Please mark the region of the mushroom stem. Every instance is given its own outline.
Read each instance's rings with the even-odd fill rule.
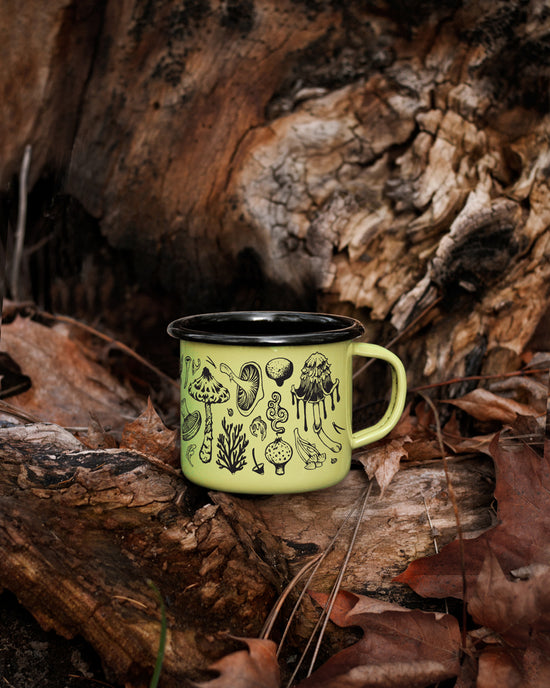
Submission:
[[[315,432],[322,443],[329,449],[333,452],[337,453],[341,451],[342,445],[329,437],[326,433],[322,427],[321,423],[313,425],[314,432]]]
[[[199,452],[199,457],[203,463],[209,463],[212,458],[212,418],[211,403],[205,403],[205,426],[203,442]]]

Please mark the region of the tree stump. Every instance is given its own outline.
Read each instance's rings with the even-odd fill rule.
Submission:
[[[158,333],[170,317],[196,311],[244,308],[302,308],[353,312],[367,324],[370,338],[384,343],[400,336],[397,348],[416,383],[513,367],[548,308],[550,209],[548,199],[548,14],[539,2],[440,2],[378,4],[252,0],[153,4],[129,0],[101,4],[62,2],[1,9],[5,66],[0,79],[10,110],[1,141],[0,184],[10,199],[10,181],[19,169],[25,144],[32,145],[31,186],[36,209],[28,236],[28,248],[52,239],[32,254],[34,267],[42,254],[42,281],[31,288],[54,307],[95,318],[100,307],[105,324],[133,333],[146,349],[144,327]],[[157,316],[149,295],[162,294],[163,311]]]

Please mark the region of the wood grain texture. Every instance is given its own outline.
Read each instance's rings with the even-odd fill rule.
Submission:
[[[427,308],[429,312],[399,349],[415,381],[492,371],[496,362],[512,367],[547,310],[548,294],[548,107],[548,17],[540,3],[501,2],[411,3],[305,3],[253,0],[179,3],[127,0],[90,6],[67,2],[37,12],[3,9],[4,25],[18,28],[7,33],[7,65],[0,79],[12,105],[10,127],[0,144],[4,185],[17,172],[25,143],[33,145],[32,180],[52,174],[63,181],[62,189],[94,219],[113,250],[127,251],[118,261],[133,260],[133,277],[102,258],[111,280],[95,280],[96,291],[125,279],[166,290],[180,301],[179,312],[258,307],[322,309],[355,313],[367,324],[370,339],[386,341],[405,330]],[[128,319],[132,291],[119,284],[119,311]],[[41,43],[39,55],[24,39],[28,34]],[[136,311],[136,328],[144,316]]]
[[[154,581],[167,606],[168,640],[163,672],[163,686],[184,686],[232,645],[225,633],[256,636],[281,583],[284,559],[278,568],[271,566],[278,556],[276,540],[266,532],[265,552],[269,552],[269,565],[254,550],[262,541],[262,526],[256,524],[254,542],[243,543],[217,506],[207,502],[197,507],[196,499],[173,468],[151,464],[143,454],[121,450],[88,450],[61,428],[45,424],[1,430],[2,471],[0,480],[1,542],[0,585],[14,592],[42,626],[67,637],[82,636],[97,650],[112,680],[134,686],[149,685],[160,636],[160,603],[147,581]]]
[[[223,493],[207,493],[186,483],[176,470],[135,451],[118,449],[88,450],[70,434],[54,425],[38,424],[1,429],[2,471],[0,475],[0,586],[11,590],[43,626],[67,637],[82,636],[96,649],[111,679],[129,686],[147,686],[156,659],[160,630],[160,604],[148,582],[153,580],[166,604],[168,636],[161,686],[190,686],[213,661],[235,646],[229,636],[256,637],[279,593],[305,562],[324,549],[367,484],[363,470],[353,470],[339,486],[310,494],[245,499]],[[399,471],[382,496],[373,491],[343,585],[345,589],[408,602],[412,594],[391,581],[411,560],[434,551],[429,515],[441,546],[455,536],[456,527],[441,466],[436,463]],[[479,460],[453,463],[450,471],[466,532],[490,525],[491,470]],[[312,585],[318,590],[328,590],[342,564],[349,541],[350,525],[342,534]],[[300,642],[317,620],[313,604],[305,600],[297,619],[293,642]],[[337,648],[342,635],[332,628],[327,638],[327,648]],[[285,620],[286,608],[277,629]]]

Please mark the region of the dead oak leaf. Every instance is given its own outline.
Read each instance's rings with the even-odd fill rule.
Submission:
[[[491,551],[486,558],[468,602],[468,609],[476,623],[492,630],[503,641],[501,646],[491,646],[485,649],[480,656],[478,685],[487,688],[510,688],[515,685],[524,688],[536,688],[550,685],[550,566],[530,567],[534,574],[527,580],[510,581],[505,575],[495,555]]]
[[[18,316],[12,322],[2,325],[1,347],[23,366],[25,373],[33,383],[29,390],[11,398],[12,405],[39,419],[68,427],[87,426],[92,414],[106,427],[119,428],[143,408],[143,402],[129,388],[122,384],[91,356],[83,345],[70,337],[70,329],[64,325],[48,327],[27,317]]]
[[[399,469],[401,459],[408,456],[407,450],[404,446],[404,439],[393,439],[395,440],[383,441],[371,446],[367,451],[357,454],[354,458],[363,465],[369,479],[375,477],[382,495],[392,479]]]
[[[475,418],[481,421],[499,421],[505,423],[513,423],[518,416],[539,416],[539,411],[530,406],[505,397],[500,396],[486,389],[481,388],[477,388],[458,399],[449,399],[444,402],[456,406]]]
[[[176,443],[177,431],[168,429],[162,421],[149,398],[145,411],[135,420],[124,427],[120,447],[132,449],[157,458],[172,466],[176,466],[178,462],[178,452]]]
[[[473,587],[490,548],[506,573],[534,562],[545,562],[548,556],[547,545],[550,541],[550,453],[542,457],[527,445],[504,443],[497,434],[490,445],[490,453],[494,461],[496,474],[495,497],[497,501],[497,524],[477,537],[464,540],[465,572],[468,588]],[[407,584],[417,593],[426,597],[463,597],[462,573],[459,543],[455,540],[442,548],[438,554],[413,561],[394,581]]]
[[[350,592],[339,592],[330,619],[339,626],[360,626],[365,634],[362,639],[333,656],[308,678],[299,684],[299,688],[419,688],[459,675],[459,657],[461,642],[458,621],[451,615],[407,609],[394,604],[384,602]],[[328,595],[319,593],[309,593],[320,604],[325,604]]]
[[[280,688],[280,673],[276,655],[277,645],[271,640],[248,638],[238,638],[247,645],[247,649],[237,651],[227,655],[212,665],[210,669],[219,672],[220,676],[209,681],[196,684],[197,688]]]
[[[533,576],[527,580],[509,580],[505,575],[495,555],[491,551],[486,558],[468,601],[468,609],[476,623],[486,627],[497,633],[509,646],[525,648],[531,645],[539,645],[542,649],[546,648],[550,640],[550,565],[532,566]]]

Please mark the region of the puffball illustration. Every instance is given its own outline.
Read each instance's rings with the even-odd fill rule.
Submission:
[[[293,372],[293,364],[289,359],[280,357],[270,360],[266,365],[265,370],[268,377],[276,382],[279,387],[283,385],[284,381],[290,378]]]

